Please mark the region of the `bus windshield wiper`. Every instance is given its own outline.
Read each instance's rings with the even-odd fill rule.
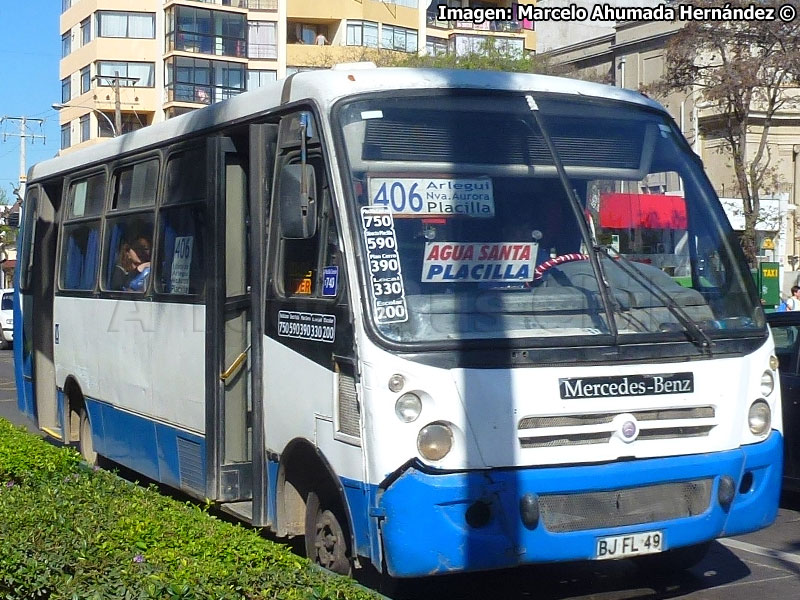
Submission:
[[[636,269],[634,262],[610,246],[596,245],[595,249],[602,253],[623,271],[657,297],[677,320],[682,324],[694,343],[711,354],[712,340],[681,306],[675,302],[668,292],[657,283],[646,276]],[[619,260],[614,261],[615,257]]]
[[[599,293],[602,301],[609,329],[617,344],[619,343],[619,332],[615,317],[616,303],[611,294],[611,288],[603,270],[599,257],[598,247],[592,231],[588,227],[580,202],[573,188],[557,150],[539,112],[539,108],[532,94],[526,94],[525,99],[531,113],[551,156],[561,183],[577,221],[583,242],[588,250],[590,263],[598,284]]]

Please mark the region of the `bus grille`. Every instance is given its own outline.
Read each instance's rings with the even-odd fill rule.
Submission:
[[[543,495],[539,497],[539,508],[545,528],[550,532],[561,533],[650,523],[699,515],[705,512],[710,504],[713,479],[709,478],[685,482],[677,482],[637,488],[584,493]]]
[[[359,414],[359,409],[357,397],[357,392],[354,377],[339,372],[338,415],[338,431],[343,434],[355,437],[360,437]]]
[[[525,449],[609,443],[616,430],[612,423],[620,412],[548,416],[529,416],[521,419],[518,426],[520,446]],[[715,417],[715,409],[710,406],[681,408],[655,409],[629,412],[637,421],[639,428],[638,439],[643,441],[652,440],[679,439],[708,436],[716,424],[709,421]]]

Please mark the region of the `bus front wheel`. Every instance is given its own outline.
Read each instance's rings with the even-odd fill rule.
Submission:
[[[348,540],[345,530],[334,506],[321,502],[320,497],[313,491],[308,494],[306,502],[305,525],[305,542],[306,556],[312,561],[326,569],[338,574],[349,575],[351,571],[351,565],[348,556]]]
[[[93,444],[91,428],[91,424],[89,419],[88,412],[85,407],[81,407],[79,419],[79,437],[78,444],[80,454],[89,465],[94,466],[98,464],[98,456],[94,449]]]

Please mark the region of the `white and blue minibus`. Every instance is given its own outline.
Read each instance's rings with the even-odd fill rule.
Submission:
[[[87,462],[105,458],[199,498],[207,498],[243,520],[286,537],[303,536],[311,560],[341,574],[370,563],[395,578],[483,570],[544,562],[630,558],[663,565],[688,566],[699,560],[712,540],[764,528],[776,518],[782,467],[781,405],[773,343],[742,251],[697,157],[662,106],[638,93],[602,85],[530,74],[378,68],[351,64],[324,71],[303,72],[240,96],[36,165],[29,172],[22,223],[14,340],[20,408],[51,436],[77,443]]]

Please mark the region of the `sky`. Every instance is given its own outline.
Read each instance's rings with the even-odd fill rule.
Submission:
[[[0,0],[0,117],[25,117],[44,120],[43,124],[30,123],[28,133],[45,136],[46,140],[27,138],[26,172],[34,163],[56,156],[60,145],[60,129],[57,112],[50,105],[60,101],[60,83],[59,76],[60,46],[59,21],[61,4],[60,0]],[[17,185],[20,165],[20,138],[15,135],[20,133],[20,122],[6,120],[0,126],[0,187],[9,199],[13,198],[11,184]]]

